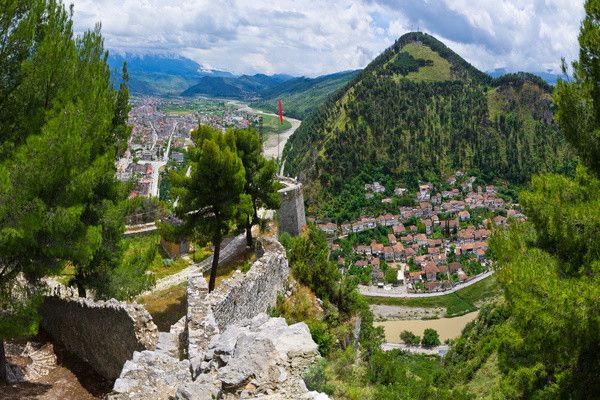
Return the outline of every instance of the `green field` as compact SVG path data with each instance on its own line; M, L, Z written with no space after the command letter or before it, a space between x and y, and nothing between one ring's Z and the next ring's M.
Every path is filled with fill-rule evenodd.
M461 290L447 295L423 298L394 298L365 296L369 304L379 304L412 307L416 307L433 308L437 307L446 308L446 317L450 317L462 315L477 310L482 303L491 300L500 294L500 289L496 279L492 274L492 276Z
M201 99L189 100L182 100L179 99L175 100L164 100L158 108L160 112L183 115L189 114L193 112L200 112L205 114L222 115L227 108L225 102L220 100Z
M279 117L274 115L269 115L261 114L262 120L262 132L264 135L279 134L291 128L291 124L288 120L284 119L284 123L280 125Z

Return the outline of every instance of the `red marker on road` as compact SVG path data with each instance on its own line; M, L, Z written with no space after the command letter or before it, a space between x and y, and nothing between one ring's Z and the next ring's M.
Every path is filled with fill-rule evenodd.
M283 125L283 113L282 102L280 98L279 100L279 112L280 120L280 124Z

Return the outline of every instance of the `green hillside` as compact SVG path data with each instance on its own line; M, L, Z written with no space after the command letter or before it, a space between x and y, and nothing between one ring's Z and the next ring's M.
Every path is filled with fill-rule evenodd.
M359 71L349 71L313 78L309 78L303 77L284 82L272 88L261 93L261 100L252 104L253 107L274 113L278 112L278 99L282 99L284 106L284 113L288 116L303 120L325 102L329 96L345 85L353 78L358 75Z
M550 87L539 78L529 74L511 74L496 80L472 66L434 37L423 33L410 33L403 36L306 120L287 143L284 152L286 172L292 176L298 176L308 184L308 198L336 196L349 179L360 176L370 179L374 172L392 177L397 180L413 182L417 179L452 172L458 169L474 172L487 179L500 178L517 183L527 182L532 173L565 169L572 166L572 156L553 121Z

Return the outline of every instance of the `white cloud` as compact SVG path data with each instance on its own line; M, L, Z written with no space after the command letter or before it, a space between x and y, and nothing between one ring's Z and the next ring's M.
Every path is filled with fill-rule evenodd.
M539 70L549 68L557 69L561 55L571 59L577 56L577 34L583 13L583 0L481 0L476 2L469 0L329 0L280 0L276 2L264 0L188 0L176 2L169 0L73 0L75 4L75 30L81 32L92 27L101 20L107 47L124 51L177 53L192 58L201 64L238 73L266 72L316 76L320 74L363 67L402 34L416 27L435 35L476 66L485 69L503 66L513 70Z

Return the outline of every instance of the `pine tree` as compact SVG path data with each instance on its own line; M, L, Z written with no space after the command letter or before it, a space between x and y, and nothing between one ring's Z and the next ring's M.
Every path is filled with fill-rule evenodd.
M201 125L191 134L196 146L189 150L191 164L191 171L190 176L186 176L186 171L172 173L173 192L180 199L176 212L179 217L183 219L188 230L198 232L211 238L214 248L214 252L209 283L209 291L214 290L222 240L241 214L247 214L249 199L244 194L244 187L246 182L244 167L241 160L236 153L235 138L233 131L222 133L207 126Z
M253 246L252 227L260 222L258 214L258 210L263 207L270 209L275 209L279 207L280 200L277 191L277 184L275 180L276 168L275 160L267 160L262 153L262 146L258 132L251 129L235 130L237 152L242 161L246 174L246 182L244 190L246 194L250 196L252 207L251 213L246 215L243 222L246 230L247 246Z
M520 203L524 208L529 221L519 224L512 224L508 232L496 232L490 244L492 253L498 264L498 278L503 288L510 316L509 320L501 327L498 363L503 376L502 387L506 398L561 398L578 399L597 398L600 393L600 380L597 372L600 367L600 311L598 307L600 296L600 185L599 109L600 67L597 60L600 56L600 0L588 0L585 7L586 15L579 38L581 49L579 62L574 63L575 77L574 82L559 82L554 96L557 107L557 120L568 141L576 149L581 161L574 178L552 174L534 177L530 189L520 194Z
M61 2L52 0L23 2L2 0L0 61L3 77L0 91L0 233L0 290L11 291L18 276L25 278L28 286L34 287L43 276L60 273L68 262L76 267L76 282L83 295L86 287L93 287L101 275L109 272L118 264L123 226L119 204L124 195L115 176L115 150L123 139L114 137L113 123L117 95L112 86L99 26L77 38L73 36L72 25L73 8L66 10ZM22 322L17 313L4 312L1 327L7 327L11 321L17 326ZM19 310L18 304L9 305L2 310ZM0 330L0 336L7 337L11 334Z

